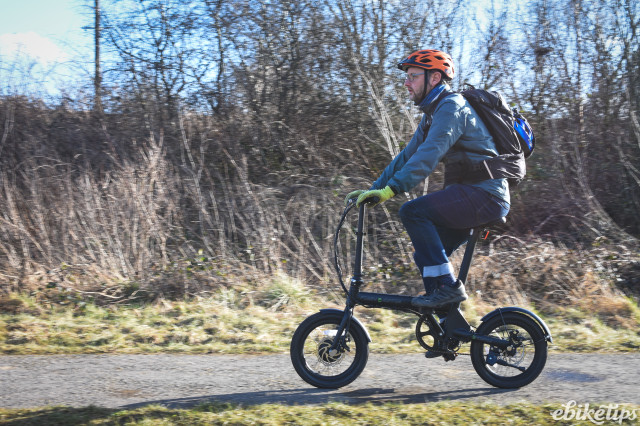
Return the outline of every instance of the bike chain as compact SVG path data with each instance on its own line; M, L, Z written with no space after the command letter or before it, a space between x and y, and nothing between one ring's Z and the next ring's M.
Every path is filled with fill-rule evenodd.
M448 350L432 348L431 347L430 351L438 354L445 355L452 355L455 357L454 358L458 356L470 356L470 353L462 353L458 352L455 350ZM460 347L460 343L459 346L457 347Z
M434 349L431 350L432 352L437 353L443 355L453 355L457 357L458 356L470 356L470 353L462 353L454 351L440 350L434 348Z

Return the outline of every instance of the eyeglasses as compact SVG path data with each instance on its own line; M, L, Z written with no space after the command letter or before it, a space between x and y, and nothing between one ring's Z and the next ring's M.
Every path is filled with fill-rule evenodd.
M407 75L404 81L408 81L412 83L415 81L418 76L424 75L424 71L423 73L407 73Z

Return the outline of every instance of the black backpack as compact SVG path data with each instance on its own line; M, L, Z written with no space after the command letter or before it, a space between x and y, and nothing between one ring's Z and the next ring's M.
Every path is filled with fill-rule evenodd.
M499 92L477 89L473 88L460 92L476 111L489 131L495 143L499 155L478 163L472 163L468 160L461 163L445 165L445 179L449 182L456 182L471 183L489 179L506 178L511 186L517 185L524 177L526 173L525 159L531 155L535 147L535 137L529 123L515 108L511 109Z

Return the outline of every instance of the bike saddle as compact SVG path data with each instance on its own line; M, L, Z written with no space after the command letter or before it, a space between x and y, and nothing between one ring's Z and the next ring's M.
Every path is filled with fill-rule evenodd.
M502 217L498 219L497 220L488 222L478 226L475 228L486 228L499 225L502 225L506 223L506 217Z

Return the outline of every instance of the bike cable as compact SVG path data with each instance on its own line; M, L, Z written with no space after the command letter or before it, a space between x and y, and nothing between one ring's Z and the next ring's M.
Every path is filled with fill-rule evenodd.
M356 204L354 200L350 200L350 201L345 208L337 228L334 238L334 263L339 280L340 284L342 287L346 295L348 296L349 292L343 280L342 269L340 265L339 254L339 247L340 243L339 238L341 229L345 221L347 216L351 209L355 207Z

